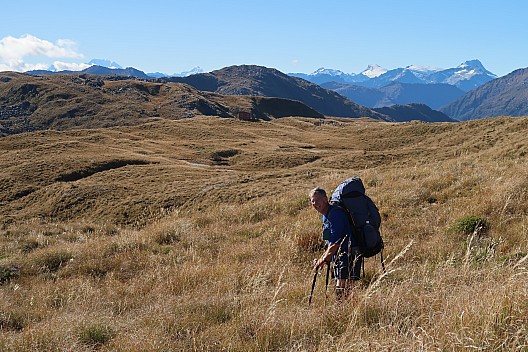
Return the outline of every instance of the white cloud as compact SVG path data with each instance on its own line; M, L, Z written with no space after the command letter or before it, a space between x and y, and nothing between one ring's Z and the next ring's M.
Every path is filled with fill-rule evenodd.
M12 71L23 72L33 70L46 70L49 68L49 64L42 63L32 64L24 63L23 61L19 60L14 60L7 63L1 63L0 61L0 71Z
M77 46L77 44L75 41L67 39L58 39L56 43L57 46L62 47L71 48L72 50L76 50Z
M54 61L53 65L56 71L61 71L65 70L74 71L80 71L85 69L93 65L91 65L84 63L71 63L58 61Z
M32 58L38 61L46 61L47 58L59 58L82 59L83 55L77 52L76 45L74 41L66 39L59 39L54 43L28 34L17 38L10 36L0 39L0 70L24 71L36 69L46 69L51 65L41 62L34 64L26 63L26 58Z

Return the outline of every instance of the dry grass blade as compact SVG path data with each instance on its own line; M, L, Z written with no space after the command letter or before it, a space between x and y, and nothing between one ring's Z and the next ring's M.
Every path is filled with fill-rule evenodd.
M379 272L375 280L370 283L363 295L364 299L368 299L380 286L384 278L395 272L400 269L396 268L398 267L393 267L395 263L403 257L407 251L409 251L413 244L414 244L414 240L411 240L403 249L394 256L389 263L385 265L385 270Z

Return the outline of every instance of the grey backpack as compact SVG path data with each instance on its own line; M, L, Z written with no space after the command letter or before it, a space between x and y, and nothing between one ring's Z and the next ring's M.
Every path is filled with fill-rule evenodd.
M380 231L381 221L381 217L378 209L374 203L365 193L365 188L362 181L359 177L353 177L344 181L336 188L331 197L330 202L340 206L348 211L352 225L354 237L359 244L362 256L366 258L372 257L381 252L384 246Z

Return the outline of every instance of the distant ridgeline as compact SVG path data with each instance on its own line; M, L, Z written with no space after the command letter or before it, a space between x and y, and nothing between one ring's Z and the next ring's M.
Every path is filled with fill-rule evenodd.
M367 117L383 121L399 122L413 120L432 122L447 122L497 116L523 116L528 114L527 100L526 69L517 70L506 76L493 79L494 75L485 69L478 60L472 60L452 69L432 71L411 67L389 71L374 67L369 67L369 72L347 76L339 71L320 70L312 75L294 74L287 75L275 69L252 65L232 66L210 72L178 77L154 78L135 68L112 68L94 65L80 72L66 71L29 71L29 75L0 72L0 135L50 128L58 129L111 126L142 123L157 118L182 118L200 115L211 115L223 117L238 117L240 111L249 113L252 119L267 119L290 116L322 117ZM194 89L188 94L181 94L170 103L162 101L172 95L159 87L184 82L187 86L178 86L178 91ZM120 90L115 90L111 81L122 81ZM79 86L58 84L60 80L77 83ZM55 76L55 80L41 80L42 75ZM222 98L226 96L238 96L237 100ZM111 116L105 117L104 110L112 112ZM265 100L265 96L276 100ZM306 79L319 82L314 84ZM473 86L477 87L464 93Z

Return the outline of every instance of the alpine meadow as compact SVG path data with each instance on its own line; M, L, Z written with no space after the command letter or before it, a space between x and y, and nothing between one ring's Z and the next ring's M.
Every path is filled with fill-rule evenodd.
M528 350L528 208L527 117L503 117L455 123L389 122L367 119L287 117L254 122L210 116L197 116L187 119L154 119L130 126L38 131L0 137L0 351L13 351L519 351ZM320 271L310 307L307 303L313 276L311 261L323 252L320 215L309 205L308 192L318 185L330 191L350 176L359 176L382 213L386 273L381 268L379 257L366 259L364 276L349 303L336 304L331 284L326 293L324 272Z
M256 1L102 1L25 0L1 2L0 39L0 352L528 352L528 48L527 1L290 1L278 0Z

